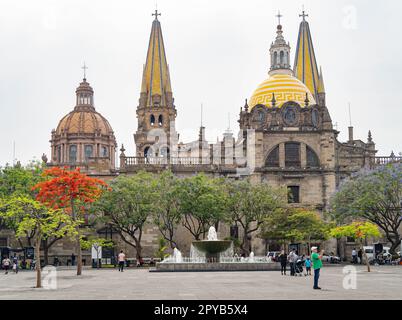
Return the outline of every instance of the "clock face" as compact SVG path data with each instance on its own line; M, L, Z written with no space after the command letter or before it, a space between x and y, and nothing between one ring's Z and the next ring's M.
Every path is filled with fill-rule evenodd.
M312 124L316 127L317 127L319 120L319 115L317 110L315 108L312 112Z
M284 121L287 125L291 126L295 125L297 121L297 117L296 110L293 106L287 106L283 114Z

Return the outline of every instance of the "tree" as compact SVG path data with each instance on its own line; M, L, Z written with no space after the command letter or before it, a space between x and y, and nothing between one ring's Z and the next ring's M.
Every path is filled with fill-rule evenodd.
M299 208L293 209L291 214L288 218L288 230L285 236L293 241L297 241L306 242L308 246L309 253L310 255L310 245L312 240L318 241L328 239L330 229L332 224L324 222L321 218L319 213L311 210Z
M101 221L105 222L116 229L124 242L136 249L136 257L138 262L142 257L142 247L141 243L144 226L147 220L155 210L156 203L158 198L155 179L152 174L144 172L140 172L132 176L119 176L110 183L111 192L104 193L97 203L94 209Z
M157 205L156 205L153 217L154 222L157 226L163 238L169 242L171 249L175 248L177 245L174 239L175 232L179 223L180 223L182 217L178 209L178 196L181 191L179 187L178 180L170 171L165 171L157 177L156 185L157 197Z
M0 206L3 210L0 211L2 216L6 221L8 220L17 221L16 235L20 236L26 233L35 230L34 235L36 266L36 287L41 288L41 280L40 249L41 241L51 236L60 237L68 236L73 237L76 233L76 228L80 221L75 221L68 215L59 210L50 209L41 203L25 196L14 195L6 199L1 199Z
M44 171L43 176L48 179L35 185L32 190L38 191L36 199L53 209L62 209L71 216L74 221L84 223L82 219L90 204L97 200L105 189L107 189L107 184L101 180L89 177L81 173L79 168L71 172L66 168L55 167ZM81 275L82 271L82 255L80 239L81 237L80 224L77 224L76 231L76 247L78 259L77 268L77 275Z
M252 185L248 180L241 181L229 181L227 184L227 190L229 219L243 228L243 239L240 248L246 255L250 255L250 250L251 234L259 230L261 226L267 218L275 213L276 211L285 206L286 196L286 190L283 188L273 188L264 183Z
M369 237L379 237L380 233L377 226L375 224L368 222L364 222L356 221L348 225L340 226L333 228L330 232L331 236L338 238L343 237L350 237L356 240L359 240L360 245L360 249L363 253L364 258L367 266L368 272L370 272L370 267L368 259L365 251L363 247L363 240Z
M102 238L91 236L93 237L86 238L88 239L81 238L81 248L85 250L90 250L93 248L96 252L96 263L98 269L99 267L99 257L101 253L102 248L106 248L113 247L114 245L113 241Z
M226 211L226 201L224 189L224 185L222 179L210 178L203 174L199 174L194 176L178 180L178 188L179 192L177 194L178 203L177 208L179 214L182 218L182 224L193 236L195 240L200 240L201 235L205 236L205 234L211 226L217 226L218 222L223 219Z
M336 221L340 224L358 219L362 219L370 221L378 226L384 233L386 238L391 244L390 252L394 254L401 241L401 236L399 230L402 220L402 164L391 164L368 171L363 171L352 177L341 185L341 187L331 200L331 214Z
M25 195L34 198L34 192L32 191L32 187L41 180L42 166L40 163L32 161L25 167L18 164L11 166L8 165L0 170L0 197L10 197L13 195ZM32 246L32 240L34 237L35 229L20 235L17 239L22 249L24 246L24 239L27 246ZM13 221L10 218L6 225L4 221L0 221L1 228L7 228L17 232L18 220ZM16 220L18 217L15 217Z

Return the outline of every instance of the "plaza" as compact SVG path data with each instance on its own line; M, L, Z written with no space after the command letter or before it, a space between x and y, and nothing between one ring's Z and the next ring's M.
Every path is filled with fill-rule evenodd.
M319 283L324 290L312 290L313 277L299 277L281 276L279 272L201 272L163 273L151 272L147 269L127 269L122 273L114 269L83 269L83 275L79 277L75 275L75 269L57 269L57 289L51 290L33 288L35 283L35 271L24 271L17 274L9 273L8 275L0 274L0 299L23 300L37 299L44 300L73 300L100 299L115 300L119 299L130 300L146 300L150 299L165 300L226 300L272 300L276 299L327 300L331 299L340 300L366 300L388 299L393 300L402 299L402 268L398 266L374 266L369 274L365 266L357 266L356 290L343 288L343 266L324 266Z

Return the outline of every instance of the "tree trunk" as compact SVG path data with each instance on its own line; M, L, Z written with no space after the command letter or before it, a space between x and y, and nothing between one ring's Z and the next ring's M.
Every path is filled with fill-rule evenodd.
M136 256L137 262L141 263L139 262L141 262L142 254L142 247L140 242L138 241L136 241Z
M361 240L360 243L360 250L362 250L363 256L366 262L367 270L369 272L371 272L369 261L367 257L367 255L363 247L363 240Z
M76 241L77 257L78 258L77 265L77 274L78 276L82 274L82 252L81 248L80 237L79 231L78 229L78 233L76 237Z
M82 274L82 253L80 239L80 229L78 225L77 227L76 245L77 257L78 258L77 265L77 274L78 276ZM71 204L70 202L72 212L72 216L75 221L77 219L75 210L74 205L74 199L71 199Z
M35 246L36 266L35 264L36 272L36 278L37 276L36 283L36 288L40 288L42 287L41 282L41 272L40 253L40 246L41 242L40 235L38 235Z
M402 239L398 238L398 241L390 242L392 243L390 249L390 253L393 255L395 255L398 247L401 245L401 240Z

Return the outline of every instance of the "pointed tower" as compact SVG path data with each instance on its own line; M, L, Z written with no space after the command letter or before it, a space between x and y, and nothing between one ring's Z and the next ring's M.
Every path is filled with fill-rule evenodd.
M318 100L319 105L324 106L326 105L326 101L325 96L326 98L324 82L323 78L322 69L320 66L319 80L318 89L318 97L317 102Z
M304 12L300 15L303 19L300 25L297 43L294 66L294 75L307 86L318 102L319 84L320 80L319 75L311 34L308 22L304 19L309 16Z
M171 151L171 133L175 132L174 125L176 114L171 86L169 70L160 22L157 17L161 15L156 9L154 14L155 18L152 25L145 65L144 64L143 73L139 104L137 108L138 128L134 136L136 147L136 155L139 157L167 157Z

